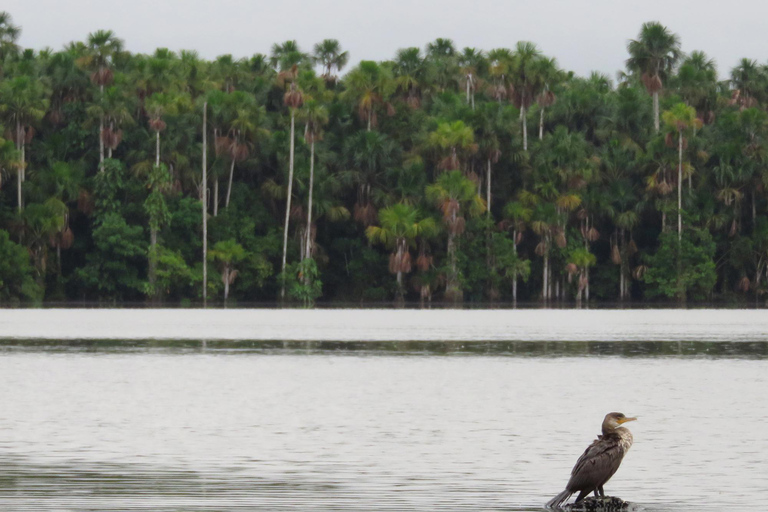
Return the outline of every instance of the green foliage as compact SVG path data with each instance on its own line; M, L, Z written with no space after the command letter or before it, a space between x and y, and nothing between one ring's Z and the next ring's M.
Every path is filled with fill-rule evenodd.
M315 260L310 257L299 262L286 266L286 284L289 297L295 300L300 301L307 306L314 304L314 301L322 295L322 283L319 278L319 271Z
M297 301L443 300L508 301L519 293L521 300L580 297L608 301L659 297L744 301L765 298L768 250L768 73L758 60L745 58L718 83L715 63L699 50L682 55L679 38L658 22L645 23L628 45L626 69L617 82L597 72L583 78L560 68L531 41L497 49L457 48L448 38L401 50L387 62L361 61L338 78L349 58L335 39L319 42L310 56L293 40L274 45L270 54L240 60L226 54L208 62L190 51L131 54L110 30L97 31L57 52L25 50L17 45L18 31L7 15L0 15L0 227L5 231L2 300L17 300L188 301L202 298L203 218L206 214L210 263L207 295L263 304L279 297L289 171L292 132L294 145L287 250L289 295ZM671 236L679 210L687 220L681 249ZM202 182L202 155L206 155L207 182ZM311 162L312 216L308 216ZM306 260L308 234L312 258Z
M6 231L0 229L0 301L12 301L31 300L38 301L42 299L43 290L34 279L34 271L29 260L29 255L24 248L10 240L9 235Z
M77 270L77 275L83 286L97 298L110 301L129 300L138 300L145 290L146 260L146 245L143 227L129 225L119 213L108 213L100 219L99 225L93 231L94 250L87 255L86 265Z
M680 242L676 233L669 232L661 235L659 248L654 255L647 257L648 270L644 276L644 282L649 285L648 296L700 300L708 298L714 287L717 279L714 260L716 246L711 236L705 229L686 229Z

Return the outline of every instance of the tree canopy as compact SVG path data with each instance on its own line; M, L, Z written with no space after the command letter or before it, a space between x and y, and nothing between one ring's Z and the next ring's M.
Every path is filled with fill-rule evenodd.
M596 72L584 78L561 68L532 41L510 42L507 48L459 48L447 37L397 51L390 61L354 60L336 39L326 39L305 50L292 40L276 43L268 56L201 58L193 51L131 54L113 31L99 30L58 50L32 51L16 44L21 30L7 13L0 13L0 254L0 301L177 302L202 299L203 264L212 267L207 296L245 303L284 300L342 302L403 300L540 301L702 300L746 303L765 299L768 276L768 65L747 56L732 70L722 70L701 50L686 52L673 29L650 21L628 36L626 68L616 82ZM203 259L202 217L207 218L208 262Z

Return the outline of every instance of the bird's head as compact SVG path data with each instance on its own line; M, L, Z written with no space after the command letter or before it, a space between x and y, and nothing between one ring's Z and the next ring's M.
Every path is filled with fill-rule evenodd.
M602 427L603 432L605 433L613 431L618 428L624 423L631 421L634 421L638 418L634 417L626 417L623 413L615 412L611 412L606 415L603 422Z

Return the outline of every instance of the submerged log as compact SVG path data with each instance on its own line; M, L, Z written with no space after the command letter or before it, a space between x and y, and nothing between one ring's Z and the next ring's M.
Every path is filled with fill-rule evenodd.
M605 496L607 497L590 497L586 498L580 502L567 505L562 508L571 512L604 512L627 511L639 510L636 506L630 502L626 502L617 497Z

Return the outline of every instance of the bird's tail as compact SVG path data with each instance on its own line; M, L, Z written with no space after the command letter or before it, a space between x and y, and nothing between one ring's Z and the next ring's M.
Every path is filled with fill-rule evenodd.
M547 503L546 506L548 508L560 508L562 504L563 504L570 498L573 493L567 490L564 490Z

